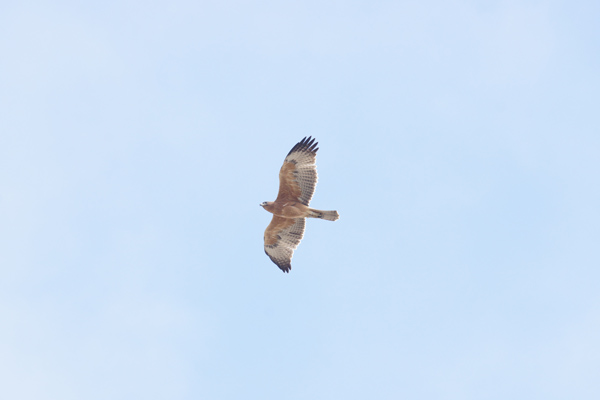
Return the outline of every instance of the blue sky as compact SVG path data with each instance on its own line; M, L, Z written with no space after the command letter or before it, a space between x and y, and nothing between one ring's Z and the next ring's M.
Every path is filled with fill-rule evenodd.
M6 2L0 9L0 397L14 399L411 399L597 399L600 395L600 246L600 118L600 5L592 1L270 2L219 1L119 2ZM340 221L309 220L290 275L282 273L263 253L262 234L271 217L258 204L276 198L279 168L291 146L308 134L319 140L319 183L311 206L340 211Z

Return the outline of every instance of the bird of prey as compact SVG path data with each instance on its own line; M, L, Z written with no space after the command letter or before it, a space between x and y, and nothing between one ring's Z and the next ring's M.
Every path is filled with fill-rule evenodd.
M291 269L291 259L295 250L303 237L306 218L318 218L333 221L339 219L338 211L327 211L319 210L308 207L317 183L316 156L318 149L314 138L306 137L293 147L286 157L279 173L280 186L278 196L274 202L264 202L260 204L263 208L274 215L264 234L264 246L265 252L270 258L282 271L288 273Z

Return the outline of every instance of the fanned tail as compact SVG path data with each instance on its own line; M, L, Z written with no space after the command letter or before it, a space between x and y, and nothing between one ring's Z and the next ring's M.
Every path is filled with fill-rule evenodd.
M317 218L331 221L335 221L339 219L339 215L337 211L333 210L329 211L326 211L314 209L310 208L310 214L307 216L310 218Z

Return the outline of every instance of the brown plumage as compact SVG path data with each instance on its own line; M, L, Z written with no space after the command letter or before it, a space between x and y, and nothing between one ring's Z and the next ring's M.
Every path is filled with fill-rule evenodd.
M317 184L316 155L318 148L314 138L306 137L291 149L284 161L279 174L280 184L278 196L274 202L262 202L261 207L275 215L264 233L264 244L265 252L276 265L284 272L289 272L291 268L291 259L295 250L303 237L305 226L305 218L319 218L334 221L340 217L337 211L326 211L313 209L308 206Z

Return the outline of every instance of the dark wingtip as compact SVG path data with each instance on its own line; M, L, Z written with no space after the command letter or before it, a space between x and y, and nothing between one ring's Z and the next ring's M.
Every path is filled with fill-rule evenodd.
M279 268L285 273L289 273L291 269L291 265L289 264L285 265L278 265Z
M289 152L288 155L289 155L293 152L297 151L304 152L309 152L316 153L318 150L318 142L315 142L316 138L312 138L312 136L307 136L309 137L305 137L299 142L295 145L293 147Z
M289 261L285 263L285 260L282 262L274 258L267 252L265 247L265 253L271 260L275 265L285 273L289 273L291 269L291 264Z

